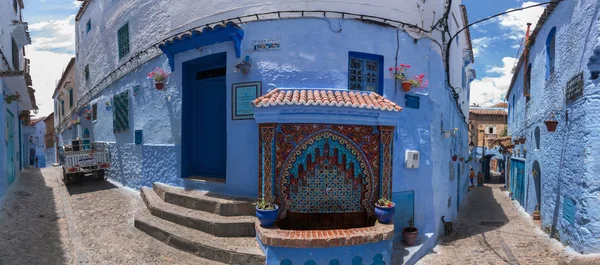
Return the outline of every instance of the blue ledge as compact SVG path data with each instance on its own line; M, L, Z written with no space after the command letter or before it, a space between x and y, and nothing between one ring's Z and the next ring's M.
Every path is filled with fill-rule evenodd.
M174 58L175 54L184 52L195 49L199 47L230 41L234 42L234 48L236 53L236 57L240 59L241 53L241 41L244 36L244 32L236 23L230 22L225 25L217 25L213 27L208 26L184 32L166 40L158 47L167 55L172 72L175 70L175 65Z

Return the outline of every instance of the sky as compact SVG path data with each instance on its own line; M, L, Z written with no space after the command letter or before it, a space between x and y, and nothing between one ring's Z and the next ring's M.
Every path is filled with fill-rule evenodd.
M74 18L78 10L79 3L75 0L25 0L24 20L28 22L33 44L26 47L26 55L31 61L31 73L37 101L40 111L37 117L46 116L53 112L52 96L57 82L71 57L75 55ZM484 106L489 106L503 101L512 76L511 70L515 64L519 46L525 34L526 22L532 22L532 29L545 8L541 6L505 15L476 25L471 28L471 35L475 58L474 66L478 77L471 83L471 102ZM463 4L466 5L470 23L471 22L511 9L536 4L536 2L520 0L463 0Z
M537 22L544 10L545 6L538 6L504 15L472 26L470 30L475 61L474 66L477 77L471 84L471 104L475 103L481 106L489 106L503 102L512 78L512 70L516 63L520 45L525 35L528 22L532 23L531 30L535 28ZM466 7L470 23L511 9L534 5L545 1L499 0L462 0Z

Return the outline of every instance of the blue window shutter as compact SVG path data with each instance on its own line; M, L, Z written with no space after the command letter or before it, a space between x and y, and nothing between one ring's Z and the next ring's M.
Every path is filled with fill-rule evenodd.
M383 82L382 78L383 74L383 56L379 55L370 54L354 52L349 52L348 73L348 90L354 90L369 91L383 94Z
M69 105L72 109L73 105L73 89L70 89L69 92L69 101L70 105Z
M90 31L91 29L91 20L90 18L86 24L86 33Z
M546 40L546 79L547 79L554 73L555 61L555 43L556 31L556 27L553 27L550 31Z

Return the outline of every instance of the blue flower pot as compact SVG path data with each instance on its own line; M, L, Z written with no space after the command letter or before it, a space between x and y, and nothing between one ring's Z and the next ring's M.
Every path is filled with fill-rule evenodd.
M269 227L273 226L277 218L278 214L278 209L279 209L278 205L275 205L275 209L273 210L263 210L256 208L256 215L259 220L262 227Z
M377 206L376 204L375 210L375 214L379 222L383 224L388 224L392 222L394 214L395 214L395 205L393 202L391 207L385 207Z

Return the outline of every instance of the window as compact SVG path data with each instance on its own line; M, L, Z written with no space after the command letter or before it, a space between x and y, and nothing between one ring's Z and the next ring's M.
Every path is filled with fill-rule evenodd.
M538 127L536 127L534 132L535 140L536 149L540 149L540 128Z
M86 35L91 29L91 20L90 18L86 24Z
M12 42L12 63L15 71L18 71L19 69L19 49L14 38L11 38Z
M555 39L556 27L553 27L548 35L546 42L546 79L547 79L554 73L555 63Z
M97 104L98 103L92 105L92 121L96 121L97 119Z
M488 126L486 130L486 134L495 134L497 133L496 128L495 126Z
M63 118L65 114L64 101L65 100L61 100L61 115Z
M114 97L113 125L113 132L116 133L130 130L129 129L129 104L128 91L119 94Z
M118 47L119 59L123 58L124 56L128 54L130 50L129 43L129 36L128 23L121 27L118 31Z
M348 82L348 90L356 90L376 92L382 94L383 84L381 78L383 74L383 56L377 55L353 52L349 52Z
M74 102L73 97L73 90L72 87L69 91L69 105L72 110L73 106L73 102L74 104L73 100Z
M86 65L84 71L85 80L87 81L89 78L89 65Z
M13 4L14 12L17 13L18 11L18 6L19 8L17 0L13 0Z

